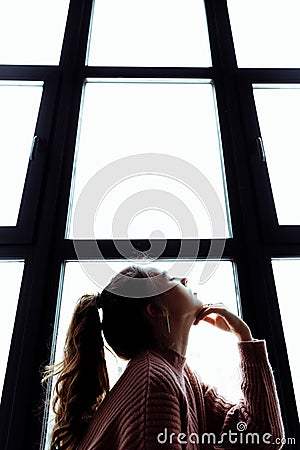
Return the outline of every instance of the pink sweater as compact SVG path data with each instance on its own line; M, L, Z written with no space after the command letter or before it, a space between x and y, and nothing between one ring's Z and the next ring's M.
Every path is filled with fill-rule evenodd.
M214 388L203 384L198 375L189 368L184 358L175 351L145 351L130 361L125 371L98 409L78 450L146 450L155 449L159 450L200 449L282 449L283 429L277 395L272 372L269 362L264 341L238 342L241 358L242 382L243 397L238 404L232 404L219 395Z

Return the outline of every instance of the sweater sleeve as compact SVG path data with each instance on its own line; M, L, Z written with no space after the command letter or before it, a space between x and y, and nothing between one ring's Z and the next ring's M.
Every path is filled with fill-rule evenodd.
M216 389L204 385L203 389L208 431L216 433L220 436L219 443L216 449L240 449L245 448L266 449L281 449L284 435L279 403L272 371L268 358L265 341L238 342L241 359L242 385L242 398L238 404L233 405L217 394Z

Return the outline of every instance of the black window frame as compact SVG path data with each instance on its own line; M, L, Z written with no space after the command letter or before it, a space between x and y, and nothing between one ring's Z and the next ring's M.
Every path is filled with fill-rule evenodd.
M27 244L32 242L37 222L39 202L42 200L42 196L45 167L47 163L49 146L54 118L56 98L58 94L58 77L57 70L51 67L28 67L0 66L0 82L21 82L39 82L43 83L42 94L35 127L32 137L32 148L28 150L28 163L16 226L0 226L0 243L5 245L10 244ZM33 144L34 138L37 138L35 146Z
M274 219L274 204L264 166L260 166L260 176L256 177L258 160L255 138L260 135L252 92L252 82L300 82L300 69L239 69L237 65L226 0L205 0L212 57L212 68L157 67L91 67L85 65L93 0L71 0L59 66L0 66L0 79L44 80L46 89L41 105L36 133L46 145L36 160L41 160L36 174L29 164L28 181L24 193L20 221L14 230L0 229L0 259L25 259L25 267L0 408L0 447L6 450L19 450L39 448L43 425L43 390L40 383L40 369L49 359L62 271L65 261L77 259L72 240L65 239L65 226L67 218L82 87L87 78L173 78L212 79L215 87L227 185L233 237L227 239L222 258L234 261L237 269L243 317L249 324L255 337L266 339L280 399L286 436L299 438L299 422L271 262L274 257L300 257L300 231L298 227L279 226ZM98 240L104 259L121 259L112 240ZM162 257L168 259L177 258L181 240L170 239ZM200 241L198 259L205 259L208 255L210 239ZM88 259L93 259L89 246L89 240L79 242ZM143 250L148 240L134 240L133 245ZM258 203L257 197L262 191L263 196ZM268 210L268 220L264 215ZM295 448L287 445L283 448Z

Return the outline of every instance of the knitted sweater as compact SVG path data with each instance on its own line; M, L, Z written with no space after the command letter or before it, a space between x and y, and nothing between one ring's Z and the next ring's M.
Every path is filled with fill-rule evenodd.
M78 450L132 450L227 449L280 449L283 445L272 442L280 442L283 436L283 429L277 395L272 372L269 362L264 341L238 342L241 357L242 387L243 397L238 404L232 404L219 395L214 388L204 384L196 373L189 368L184 357L172 350L166 352L147 350L132 359L124 372L98 409Z

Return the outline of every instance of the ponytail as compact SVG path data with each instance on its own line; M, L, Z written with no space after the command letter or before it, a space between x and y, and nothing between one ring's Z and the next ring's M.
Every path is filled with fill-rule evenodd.
M129 266L116 275L100 295L85 295L80 298L75 310L68 331L64 351L64 357L61 363L46 368L44 380L57 376L54 392L53 408L55 415L55 423L52 435L50 450L74 450L80 442L93 415L109 391L109 382L104 353L103 333L108 344L119 357L126 360L130 359L144 349L163 346L165 341L160 331L161 327L150 323L146 310L149 303L157 303L158 295L147 295L136 298L126 295L126 282L136 278L151 279L161 273L154 269L135 266ZM103 330L98 311L102 307L103 317ZM122 285L125 291L123 296Z
M53 409L55 413L55 424L53 429L50 449L69 450L76 448L85 431L90 420L109 390L109 382L104 353L104 344L102 336L102 328L97 307L97 296L91 295L85 295L80 298L73 314L72 320L68 330L64 350L64 358L59 364L47 367L44 380L57 376L54 392Z

